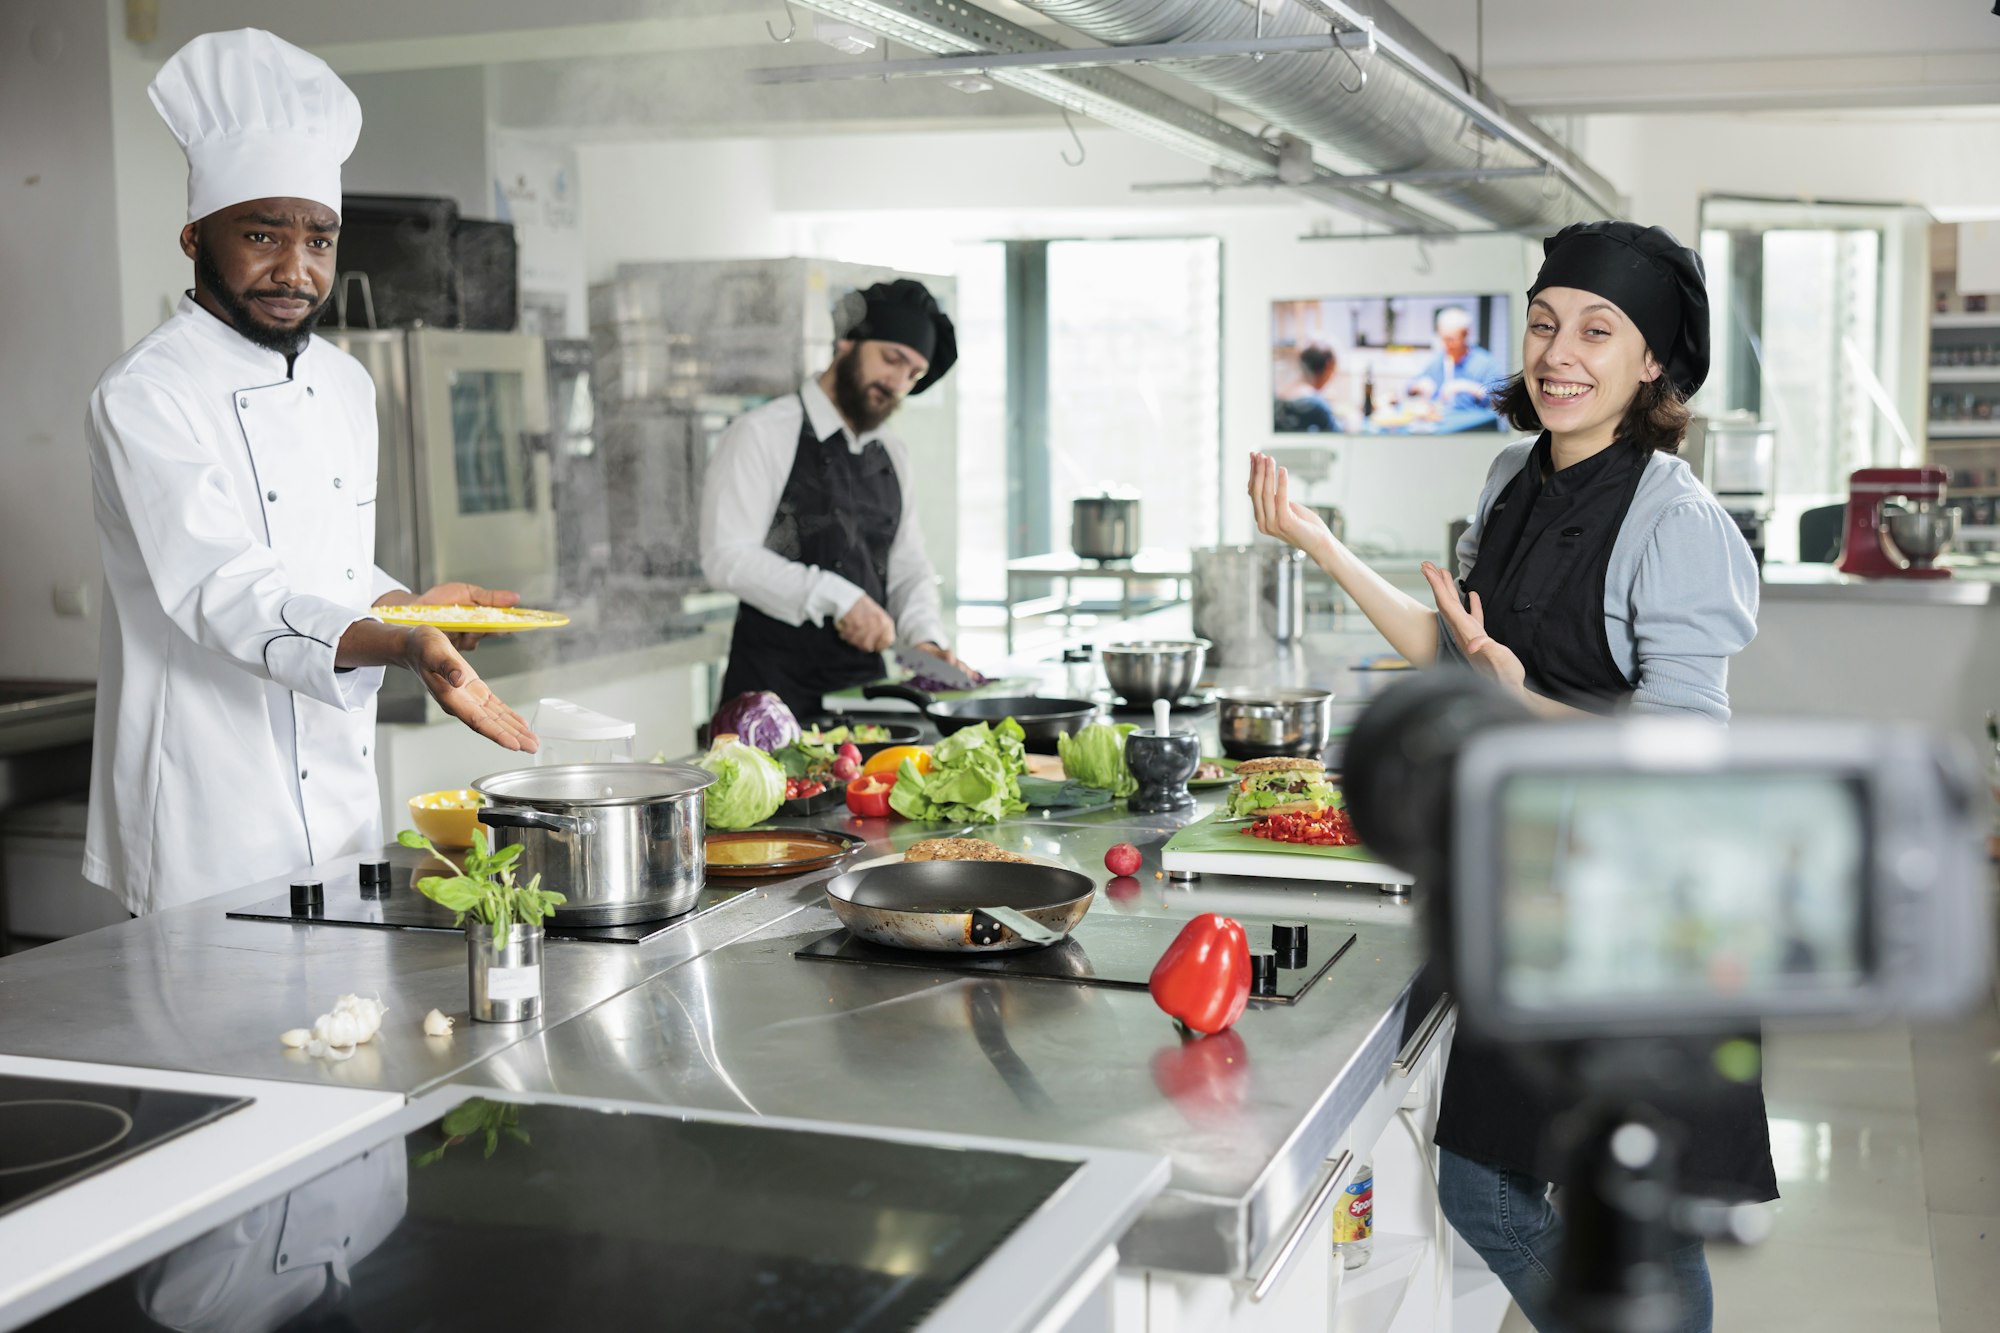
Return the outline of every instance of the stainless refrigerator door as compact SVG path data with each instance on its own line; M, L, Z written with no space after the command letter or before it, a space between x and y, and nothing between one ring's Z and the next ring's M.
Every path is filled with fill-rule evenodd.
M427 587L421 567L421 537L416 495L416 471L409 387L409 364L403 330L324 330L321 335L360 361L374 383L379 435L376 534L376 564L418 592Z

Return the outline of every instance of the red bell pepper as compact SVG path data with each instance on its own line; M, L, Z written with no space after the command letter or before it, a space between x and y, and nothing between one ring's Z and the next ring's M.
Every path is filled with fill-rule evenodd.
M890 816L889 795L896 782L896 774L891 772L865 775L847 784L845 791L846 805L857 816L877 818Z
M1149 1065L1156 1086L1194 1127L1223 1129L1236 1123L1248 1101L1250 1075L1248 1049L1240 1035L1232 1031L1186 1040L1154 1052Z
M1201 1033L1218 1033L1231 1027L1244 1011L1250 991L1250 963L1247 939L1240 922L1208 912L1192 919L1173 940L1151 973L1148 989L1160 1008L1185 1026Z

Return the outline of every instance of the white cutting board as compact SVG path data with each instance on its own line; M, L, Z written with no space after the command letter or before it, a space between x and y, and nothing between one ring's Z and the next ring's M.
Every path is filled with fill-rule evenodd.
M1412 875L1382 862L1305 855L1289 856L1265 852L1208 852L1166 851L1161 859L1164 871L1224 874L1318 882L1352 882L1393 885L1414 883Z

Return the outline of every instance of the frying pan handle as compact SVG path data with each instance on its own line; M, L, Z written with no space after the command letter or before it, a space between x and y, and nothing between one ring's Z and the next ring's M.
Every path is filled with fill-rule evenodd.
M1003 942L1007 930L1035 944L1047 945L1064 939L1064 933L1055 930L1015 909L1006 907L991 907L972 911L971 938L974 945L989 946Z
M910 703L923 710L929 710L937 701L929 693L909 685L894 683L878 683L864 686L862 690L863 699L894 698Z

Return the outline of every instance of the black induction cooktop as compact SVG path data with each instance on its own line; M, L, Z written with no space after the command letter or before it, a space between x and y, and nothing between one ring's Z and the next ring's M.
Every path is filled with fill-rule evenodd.
M1155 964L1187 921L1179 918L1119 916L1092 912L1060 943L1039 948L1009 951L953 953L897 949L861 940L842 928L813 939L793 955L801 959L1044 980L1145 990ZM1355 934L1327 923L1307 923L1305 954L1290 965L1275 968L1275 984L1269 992L1252 994L1252 1004L1293 1004L1355 943ZM1253 951L1271 949L1274 919L1240 916Z
M179 1135L249 1104L252 1099L0 1075L0 1214L12 1210L86 1176L115 1165Z
M1020 1152L936 1146L771 1126L473 1098L399 1139L391 1139L50 1314L29 1328L109 1333L165 1327L465 1333L536 1329L661 1330L672 1333L896 1333L914 1328L1074 1175L1076 1162Z
M389 886L373 889L362 887L356 867L322 878L323 906L305 910L294 910L289 892L226 912L229 918L282 923L462 933L462 928L453 924L453 913L428 899L411 883L416 872L404 865L392 865ZM706 886L691 909L671 918L612 926L583 926L566 923L559 914L546 925L546 938L622 944L643 944L667 931L689 923L707 911L738 896L745 887Z

